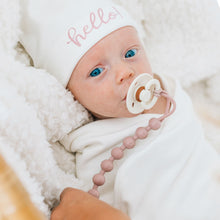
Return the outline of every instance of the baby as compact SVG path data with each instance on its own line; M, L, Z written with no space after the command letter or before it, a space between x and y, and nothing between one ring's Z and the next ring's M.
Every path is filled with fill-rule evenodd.
M53 1L53 6L50 6L51 1L41 0L36 1L30 0L27 6L27 16L24 20L23 25L24 32L22 38L22 43L32 58L36 67L44 68L55 75L58 80L73 93L74 97L95 116L96 120L68 134L61 142L67 150L74 153L76 166L75 173L76 177L84 182L82 189L87 191L93 187L92 179L94 175L100 171L100 165L102 161L109 158L113 148L121 146L125 137L134 135L137 127L146 127L150 119L159 117L166 111L167 99L160 96L154 106L137 114L133 114L128 111L126 103L128 89L136 77L143 73L148 73L160 81L162 87L176 102L176 109L174 113L162 122L160 129L149 132L147 138L136 140L134 148L124 151L124 158L114 161L114 170L105 174L105 183L99 190L101 199L128 214L132 220L154 219L203 220L216 220L220 218L220 157L204 138L201 126L194 113L191 101L178 82L165 76L153 74L146 54L138 33L138 27L125 10L110 1L96 0L75 2L71 0L59 1Z

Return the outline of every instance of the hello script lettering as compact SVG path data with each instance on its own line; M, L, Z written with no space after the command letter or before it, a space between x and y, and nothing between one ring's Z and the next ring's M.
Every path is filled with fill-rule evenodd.
M82 34L79 34L76 29L77 28L71 27L68 30L68 36L70 40L70 41L66 42L69 44L69 43L73 43L78 46L81 47L81 43L79 42L80 38L82 40L86 40L87 36L88 35L95 30L99 29L103 24L107 24L112 20L116 19L119 15L122 19L123 16L120 13L116 8L112 7L113 10L108 13L106 17L102 8L97 9L97 14L96 14L93 12L90 13L90 24L88 25L83 26L82 30Z

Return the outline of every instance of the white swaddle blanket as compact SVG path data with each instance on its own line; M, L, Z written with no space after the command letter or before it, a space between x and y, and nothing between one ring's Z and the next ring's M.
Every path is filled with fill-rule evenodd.
M174 98L177 104L176 111L162 123L162 127L156 131L151 131L146 139L136 141L136 145L134 149L126 150L123 159L119 161L115 161L113 171L105 174L106 182L100 189L101 199L118 208L125 212L130 216L132 220L159 220L163 219L176 220L215 220L220 219L220 158L218 154L204 138L203 132L200 123L194 113L191 101L188 96L182 89L177 81ZM109 119L96 121L86 125L71 133L61 141L66 149L76 153L76 177L84 181L85 185L84 191L92 187L92 176L100 171L100 165L101 161L110 157L111 149L116 146L120 146L124 137L134 134L136 128L147 125L150 118L160 116L156 114L143 114L136 117L130 118Z

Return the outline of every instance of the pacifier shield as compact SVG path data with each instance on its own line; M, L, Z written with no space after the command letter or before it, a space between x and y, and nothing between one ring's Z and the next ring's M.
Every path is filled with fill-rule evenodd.
M128 90L126 101L127 108L131 113L136 114L140 113L146 109L148 109L152 108L154 104L155 104L158 98L158 97L153 95L154 90L158 90L161 88L160 83L159 81L155 79L148 73L145 73L141 74L137 77L134 80L131 84Z

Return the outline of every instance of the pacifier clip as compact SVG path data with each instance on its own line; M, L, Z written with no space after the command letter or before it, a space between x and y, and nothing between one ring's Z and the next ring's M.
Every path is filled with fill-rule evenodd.
M156 103L159 97L162 96L166 98L167 100L165 113L161 117L157 118L151 118L147 126L145 127L141 127L137 128L134 135L124 138L121 146L113 148L111 152L111 156L107 159L102 161L100 166L101 168L100 172L94 175L92 181L93 179L93 188L88 191L92 196L99 198L100 194L97 187L104 185L105 181L105 176L104 176L106 172L111 172L114 166L113 164L114 160L119 160L123 157L125 149L129 150L135 147L136 140L148 138L147 137L150 130L156 130L160 128L163 120L169 116L174 112L176 108L176 104L174 100L166 91L161 89L160 82L156 79L154 79L151 75L147 73L143 73L136 77L129 87L126 100L126 104L128 109L130 113L137 114L143 112L144 110L152 108Z

